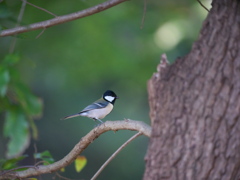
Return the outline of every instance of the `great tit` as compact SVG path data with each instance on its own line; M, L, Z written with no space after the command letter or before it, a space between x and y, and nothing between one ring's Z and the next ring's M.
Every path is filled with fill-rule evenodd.
M117 95L112 91L111 90L107 90L100 99L94 102L85 108L81 111L79 113L64 117L63 119L67 119L79 116L84 116L90 118L94 120L97 120L103 123L101 120L102 119L112 111L113 107L114 104L116 99L118 99Z

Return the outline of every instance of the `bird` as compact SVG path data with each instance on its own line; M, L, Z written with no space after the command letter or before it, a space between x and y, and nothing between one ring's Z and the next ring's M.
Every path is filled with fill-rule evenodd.
M86 107L81 111L79 113L67 116L63 118L63 120L79 116L82 116L90 118L94 120L94 121L98 120L102 125L103 121L100 120L102 119L112 111L115 101L119 98L113 91L109 90L108 90L101 96L103 97L99 99Z

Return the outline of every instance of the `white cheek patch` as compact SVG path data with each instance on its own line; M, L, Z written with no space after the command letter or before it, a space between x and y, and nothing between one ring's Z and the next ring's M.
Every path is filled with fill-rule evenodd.
M111 102L116 98L111 96L110 96L106 96L104 97L107 101Z

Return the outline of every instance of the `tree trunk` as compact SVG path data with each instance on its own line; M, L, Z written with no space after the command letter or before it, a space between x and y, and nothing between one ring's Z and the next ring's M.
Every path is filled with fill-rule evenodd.
M146 158L146 168L144 176L144 180L159 180L163 179L194 180L203 179L216 180L220 179L225 180L240 180L240 0L214 0L209 14L203 25L198 41L194 43L191 52L186 56L177 60L173 65L163 68L152 76L148 84L150 110L150 114L153 130Z

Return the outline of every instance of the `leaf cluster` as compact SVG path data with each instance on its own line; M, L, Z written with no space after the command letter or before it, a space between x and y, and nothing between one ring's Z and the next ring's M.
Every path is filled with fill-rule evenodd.
M42 112L42 103L41 99L34 95L25 83L21 80L19 72L17 66L21 58L19 54L9 54L4 57L0 63L0 113L4 113L5 117L4 121L3 132L5 137L9 138L7 146L7 157L15 157L20 154L28 147L31 133L30 132L31 130L33 138L37 138L37 129L34 123L34 118L39 117Z

